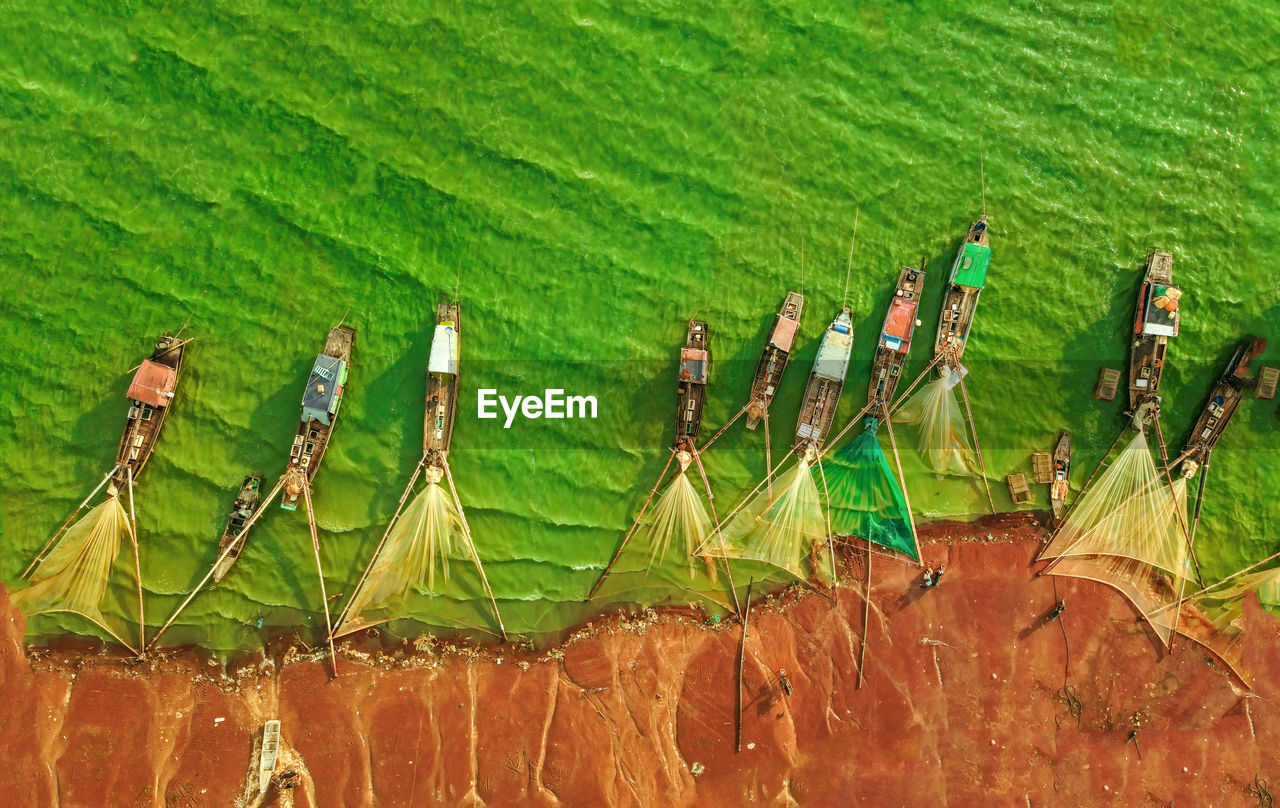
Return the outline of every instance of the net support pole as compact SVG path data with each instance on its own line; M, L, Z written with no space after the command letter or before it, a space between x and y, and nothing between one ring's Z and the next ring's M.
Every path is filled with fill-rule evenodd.
M658 489L665 478L667 472L676 455L676 450L672 448L670 456L648 497L642 506L637 516L614 555L587 595L586 600L591 600L620 557L639 524Z
M71 524L75 517L88 503L109 481L120 466L116 465L105 475L101 481L78 506L22 573L19 577L25 579L40 563L49 549L61 536Z
M331 632L336 632L344 623L355 600L355 593L359 593L378 558L392 529L396 524L416 481L421 474L425 465L427 457L425 454L419 461L404 491L401 496L396 509L370 559L354 589L352 598L347 599Z
M702 446L700 451L707 451L715 441L739 419L747 410L749 405L746 405L725 424Z
M772 483L770 471L772 469L771 454L771 445L769 419L769 413L766 408L763 419L764 425L766 464L766 483L769 499L772 500Z
M838 589L839 573L834 547L834 539L830 516L830 502L829 491L820 455L816 459L823 486L824 498L826 505L824 512L826 527L826 538L829 550L833 578L832 583L833 607L835 604L836 590Z
M918 565L921 554L916 527L912 513L911 505L894 433L890 416L886 405L881 401L881 408L884 418L898 472L899 481L907 511L908 519L916 552L916 557Z
M172 625L183 610L187 607L213 576L217 568L222 562L243 539L247 537L247 532L259 516L274 499L283 486L284 478L282 477L245 524L237 540L230 543L219 555L204 577L188 595L153 637L146 647L147 652L151 649L165 632Z
M1189 554L1194 566L1197 582L1201 586L1205 586L1196 554L1191 539L1191 534L1184 515L1181 509L1177 507L1176 497L1174 497L1173 482L1169 468L1167 450L1158 418L1154 422L1159 446L1164 464L1164 475L1175 505L1174 510L1186 541Z
M864 590L863 637L859 652L858 675L856 689L860 689L864 679L865 657L869 636L871 573L872 556L870 541L866 541L867 549L866 572Z
M326 629L325 633L329 648L331 669L334 677L338 676L336 665L336 656L333 640L332 626L330 619L327 594L322 565L317 531L310 486L310 481L304 478L302 487L307 511L308 524L312 541L326 624Z
M724 542L714 504L714 495L710 487L708 478L701 460L700 452L695 447L691 447L691 453L696 464L706 492L714 526L713 530L718 541L718 545L723 555L723 560L736 614L742 614L742 608L738 598L732 572L730 560L727 556L727 549Z
M1211 455L1211 452L1205 456L1205 461L1201 468L1201 474L1199 483L1195 508L1195 512L1190 532L1190 539L1193 544L1200 520L1203 498L1205 490ZM1201 584L1203 587L1203 580Z
M441 465L445 473L453 500L466 535L468 545L475 563L483 585L491 603L502 639L505 643L507 636L496 599L479 558L468 522L457 492L446 456L441 455Z
M749 583L747 590L747 600L744 615L742 632L737 663L736 692L735 711L736 715L735 726L735 753L741 753L742 743L743 681L745 654L747 641L753 579Z
M126 466L126 476L129 501L130 535L132 547L138 598L139 622L139 649L145 649L146 645L145 633L146 629L143 593L140 565L140 561L133 493L133 480L132 469ZM144 650L139 652L139 657L146 652Z
M964 374L957 372L960 378L959 382L969 422L970 431L974 441L975 450L984 487L992 513L996 512L988 480L982 453L976 430L976 425L974 421L964 381Z

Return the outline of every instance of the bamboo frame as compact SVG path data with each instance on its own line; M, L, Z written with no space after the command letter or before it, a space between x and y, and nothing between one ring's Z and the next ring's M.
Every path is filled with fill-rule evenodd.
M130 535L134 559L135 577L137 586L139 615L139 648L145 648L146 644L145 632L146 628L143 592L140 565L140 561L133 493L133 479L131 467L126 466L126 476L129 501Z
M71 524L75 517L88 503L111 479L120 465L116 463L103 479L78 506L22 573L19 578L24 580L41 562L48 551L67 529Z
M633 535L649 505L666 476L668 470L676 455L676 450L672 449L668 460L644 504L614 555L587 595L586 600L592 599L614 566Z
M983 484L993 515L996 511L988 481L982 453L976 430L976 425L974 421L964 381L964 374L957 370L959 383L964 401L966 412L968 416L970 431L973 438Z
M693 458L697 466L706 491L713 521L713 528L715 536L719 539L719 545L723 553L726 550L718 519L716 515L714 503L714 496L711 490L707 476L701 460L700 453L695 447L691 447ZM729 559L727 555L722 558L734 604L735 613L742 614L742 609L737 594Z
M463 508L459 499L446 456L442 454L440 458L442 467L448 481L451 495L465 531L468 545L485 589L490 599L503 641L507 640L507 635L494 594L491 588L475 547L471 531Z
M329 648L331 669L334 677L338 676L329 609L325 583L311 493L310 481L306 479L304 474L303 493L307 512L309 529L312 540L326 624L326 636Z

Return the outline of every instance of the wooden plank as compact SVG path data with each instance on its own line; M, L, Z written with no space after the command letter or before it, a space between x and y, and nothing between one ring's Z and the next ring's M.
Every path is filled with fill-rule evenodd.
M1099 374L1097 385L1095 389L1094 396L1097 400L1110 401L1115 399L1120 379L1120 371L1109 368L1101 368Z
M1034 452L1032 455L1033 477L1035 482L1041 484L1046 484L1051 482L1053 477L1052 464L1052 454L1048 452Z
M1269 367L1265 367L1260 370L1258 382L1255 395L1259 399L1270 400L1275 397L1278 382L1280 382L1280 369Z

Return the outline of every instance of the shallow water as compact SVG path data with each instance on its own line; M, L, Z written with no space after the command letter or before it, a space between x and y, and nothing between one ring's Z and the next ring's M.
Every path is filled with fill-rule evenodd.
M742 407L766 331L788 288L803 288L808 303L794 363L774 407L774 461L784 452L819 335L840 307L853 211L861 209L849 302L860 319L842 419L863 404L873 341L900 264L928 256L930 273L913 367L926 363L944 273L966 224L981 211L980 153L993 234L993 267L966 356L968 389L997 506L1011 506L1002 479L1071 428L1078 485L1122 426L1122 405L1090 399L1099 366L1126 367L1126 332L1146 250L1171 249L1185 296L1183 327L1164 379L1166 437L1178 445L1233 343L1249 331L1272 337L1279 314L1276 63L1270 55L1280 24L1274 5L1119 3L930 4L842 11L794 3L747 9L719 4L388 4L321 9L246 2L89 15L76 4L42 4L0 21L10 56L0 68L2 259L10 279L0 297L2 577L9 584L109 466L124 419L127 378L158 332L188 322L193 342L172 417L136 493L148 618L154 629L208 566L243 473L281 471L306 373L329 328L342 317L359 329L347 400L315 492L329 593L350 592L420 454L425 365L436 299L462 287L463 397L451 463L509 632L546 635L609 605L581 603L667 459L673 424L675 361L690 316L710 322L715 359L704 424L713 429ZM318 587L303 515L274 511L260 524L230 577L192 606L170 638L223 650L252 647L270 627L317 626ZM1214 455L1197 550L1208 577L1219 577L1276 549L1274 489L1280 484L1276 404L1248 400ZM600 398L597 421L476 421L473 398L481 386L511 395L555 387ZM721 511L730 509L764 473L762 434L734 427L705 459ZM973 481L935 477L898 436L918 517L977 513L986 499ZM676 572L624 591L634 602L697 601L702 596L662 583ZM424 618L437 624L485 611L464 593ZM31 633L88 632L83 620L35 618ZM129 615L125 552L110 603ZM1276 340L1257 364L1280 363Z

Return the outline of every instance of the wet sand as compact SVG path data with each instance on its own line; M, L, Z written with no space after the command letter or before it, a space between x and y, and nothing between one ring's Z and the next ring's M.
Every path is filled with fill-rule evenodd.
M758 602L752 610L744 673L742 752L735 752L735 686L740 624L709 627L689 612L596 620L559 648L538 654L509 647L483 651L424 642L412 655L368 655L340 649L338 679L302 648L282 648L269 662L225 670L193 652L137 663L106 654L23 649L23 618L0 592L0 790L19 806L419 805L1055 805L1237 805L1257 802L1243 791L1256 777L1272 775L1280 728L1276 699L1280 670L1280 622L1247 603L1244 659L1257 677L1253 699L1199 648L1182 637L1164 654L1121 596L1092 582L1036 576L1033 559L1043 533L1025 514L976 525L936 524L921 528L925 563L947 565L940 588L922 591L915 566L877 556L873 563L871 624L861 688L857 670L863 635L863 552L846 549L836 601L802 588ZM256 789L257 745L265 719L283 720L282 764L298 772L299 787L260 799ZM1068 606L1059 623L1044 620L1055 601L1054 582Z

